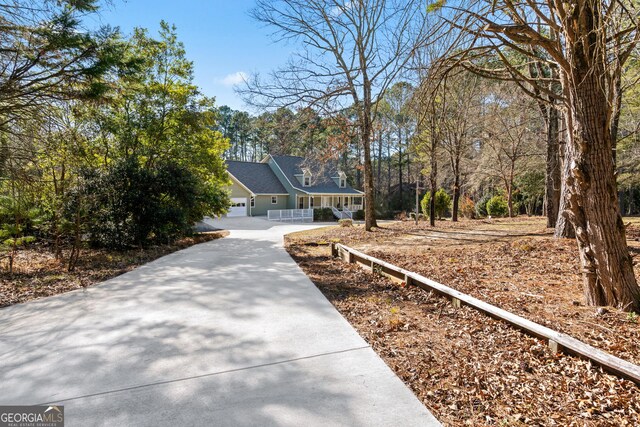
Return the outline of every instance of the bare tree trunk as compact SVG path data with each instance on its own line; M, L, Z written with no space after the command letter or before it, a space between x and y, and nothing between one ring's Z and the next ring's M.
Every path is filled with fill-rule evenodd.
M390 144L388 141L387 148L387 195L386 199L387 201L387 210L390 211L391 209L390 194L391 196L391 151Z
M407 150L405 151L405 155L407 166L406 168L407 172L407 182L409 185L412 177L411 172L411 164L410 153L408 145L409 145L409 141L407 141Z
M640 311L640 288L637 284L626 240L625 229L619 210L612 152L613 144L610 134L607 97L602 89L601 73L590 64L586 68L577 55L575 73L572 77L577 83L568 92L571 108L567 112L567 121L570 130L566 156L570 161L570 171L567 183L569 190L568 205L568 215L575 228L583 274L585 299L589 305L609 305L625 310ZM579 54L585 46L577 44L576 50Z
M513 191L514 183L515 167L515 163L512 159L510 171L508 179L510 179L506 183L508 212L509 218L513 218Z
M560 153L562 169L561 182L561 193L559 203L557 220L556 220L554 236L556 238L575 238L575 234L574 229L566 214L568 207L569 189L567 184L570 174L570 162L566 154L566 142L561 145Z
M400 143L399 144L399 152L398 165L399 169L398 170L399 188L400 206L400 210L404 211L404 199L403 184L402 161L403 161L402 154L402 147Z
M546 169L545 180L545 197L544 202L548 228L555 228L560 208L561 186L561 161L559 151L559 112L551 106L548 107L547 134Z
M376 186L378 190L377 193L378 196L381 196L382 183L381 180L381 174L382 152L382 145L383 137L382 139L383 132L381 131L379 132L378 143L377 176Z
M617 78L615 84L615 93L613 111L611 122L611 132L610 132L612 144L612 154L614 169L615 170L617 163L617 145L619 126L620 119L621 115L623 91L621 78ZM622 71L620 66L618 63L617 66L619 75L622 75Z
M435 227L435 214L436 216L435 208L435 204L436 190L432 180L430 187L430 200L429 207L430 221L430 225L431 227Z
M374 195L373 174L371 158L371 138L373 127L371 112L371 88L365 75L365 81L363 107L361 118L362 122L361 132L362 144L364 159L364 173L365 213L365 231L371 231L373 227L377 227L377 222L375 216L375 204Z
M432 133L431 149L430 170L430 204L429 208L430 216L430 225L435 228L435 202L437 187L437 166L436 149L437 143Z
M453 198L452 209L453 209L452 214L452 222L458 222L459 197L460 198L460 175L458 170L456 169L454 172Z

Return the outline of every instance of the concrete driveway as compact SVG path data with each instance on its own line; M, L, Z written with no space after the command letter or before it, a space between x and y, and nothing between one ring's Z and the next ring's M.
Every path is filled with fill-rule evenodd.
M440 425L314 286L282 248L282 235L314 225L280 225L252 217L214 221L215 225L232 230L229 237L199 245L171 254L123 275L87 289L0 309L0 405L56 403L65 405L66 426L228 426L328 426L423 426Z

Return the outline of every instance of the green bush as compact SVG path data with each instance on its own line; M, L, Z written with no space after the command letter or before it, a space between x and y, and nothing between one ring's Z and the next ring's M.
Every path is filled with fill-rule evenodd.
M314 221L331 221L335 219L331 208L324 207L326 208L314 208Z
M502 195L496 195L489 200L486 205L486 210L488 214L493 217L505 217L508 213L508 206L507 202Z
M210 184L185 167L173 162L160 163L151 168L145 168L134 159L119 161L106 171L85 171L81 188L70 208L69 216L73 217L78 209L82 209L87 222L86 231L93 246L114 248L119 249L134 246L146 246L153 243L165 243L172 239L191 234L193 224L204 216L218 211L228 204L228 198L225 191Z
M353 212L353 220L363 220L365 219L365 215L364 210L361 209Z
M475 206L475 210L478 217L485 217L488 215L487 208L486 209L488 201L495 195L491 193L490 194L486 194L482 197L480 199L476 204Z
M451 202L451 198L447 192L441 187L435 194L435 214L438 219L442 219L446 215L450 208ZM427 192L423 198L421 202L421 209L426 218L430 216L430 210L429 206L430 202L430 192Z

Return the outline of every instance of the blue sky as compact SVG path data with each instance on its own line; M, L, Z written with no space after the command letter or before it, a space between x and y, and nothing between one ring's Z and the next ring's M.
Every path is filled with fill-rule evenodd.
M186 0L114 0L112 4L107 6L101 11L99 19L102 23L120 27L124 34L130 34L135 26L147 28L156 35L161 19L176 25L179 39L184 43L188 59L193 61L195 69L195 82L206 96L215 96L217 106L227 105L235 109L249 110L233 91L233 83L239 80L240 73L250 74L255 71L265 74L287 61L290 48L284 45L274 43L269 35L271 30L249 17L248 12L254 5L254 0L212 0L206 1Z

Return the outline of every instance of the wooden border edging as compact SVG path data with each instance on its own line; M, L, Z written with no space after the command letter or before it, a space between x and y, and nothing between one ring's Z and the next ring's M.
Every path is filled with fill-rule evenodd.
M480 300L422 276L340 244L332 243L331 248L332 255L350 263L357 263L373 272L378 272L395 280L427 290L432 291L453 301L460 305L466 305L484 313L495 319L504 321L530 335L547 341L551 349L556 352L560 351L589 360L601 366L604 370L640 384L640 366L636 365L578 340L566 334L551 329Z

